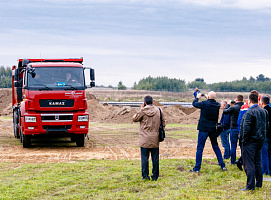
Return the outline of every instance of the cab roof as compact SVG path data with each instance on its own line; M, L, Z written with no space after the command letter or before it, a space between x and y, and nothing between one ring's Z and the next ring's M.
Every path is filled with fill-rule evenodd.
M31 65L33 67L78 67L82 68L82 64L77 63L59 62L40 62L36 63L32 63L28 64Z
M50 62L51 63L55 65L53 66L62 66L66 65L67 67L67 63L69 63L79 67L82 67L82 65L79 65L83 63L83 57L79 58L75 58L57 59L19 59L18 62L18 68L21 68L25 60L27 63L31 63L33 67L33 63L34 64L38 67L42 62L42 66L44 66L43 64L44 62L47 66L51 66ZM40 64L38 65L35 64Z

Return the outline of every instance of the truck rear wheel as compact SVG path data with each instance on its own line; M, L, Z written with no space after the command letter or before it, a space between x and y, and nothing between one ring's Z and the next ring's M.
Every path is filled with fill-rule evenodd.
M27 148L31 147L31 137L27 135L22 134L22 140L23 148Z
M14 110L13 113L13 122L14 134L15 138L20 138L19 129L18 115L17 110Z
M79 147L84 147L85 141L85 134L78 134L76 137L76 145Z

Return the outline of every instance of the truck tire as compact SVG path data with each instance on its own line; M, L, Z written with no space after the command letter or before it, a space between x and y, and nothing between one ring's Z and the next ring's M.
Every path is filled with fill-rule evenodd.
M20 141L22 144L23 139L22 130L20 125L19 128L19 135Z
M72 135L71 138L71 142L76 142L76 135Z
M76 143L77 147L84 147L85 141L85 134L78 134L76 137Z
M23 148L27 148L31 147L31 137L28 135L26 135L22 134L23 138L22 136L22 140Z
M13 122L14 134L15 138L19 139L20 138L19 129L18 114L17 110L14 110L13 113Z

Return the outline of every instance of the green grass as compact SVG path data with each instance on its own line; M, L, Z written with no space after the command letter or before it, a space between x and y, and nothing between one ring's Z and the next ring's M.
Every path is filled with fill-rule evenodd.
M1 175L0 188L0 199L268 199L271 195L271 182L264 182L262 189L246 192L238 191L245 187L246 179L245 173L240 171L234 166L229 166L227 172L222 172L216 160L204 160L202 167L201 173L197 174L188 172L194 164L194 160L185 159L179 160L167 160L160 160L160 176L157 182L151 181L142 181L141 177L140 160L135 160L131 161L123 160L114 161L110 160L92 160L75 163L41 164L24 164L0 163L0 171Z
M0 120L3 119L12 119L12 117L8 116L0 116Z

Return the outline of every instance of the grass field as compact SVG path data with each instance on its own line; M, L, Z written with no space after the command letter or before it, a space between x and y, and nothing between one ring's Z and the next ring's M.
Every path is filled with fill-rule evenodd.
M5 162L0 162L0 199L270 199L271 195L271 182L263 182L263 188L253 191L243 192L238 190L245 187L246 183L246 176L244 172L238 170L236 166L231 166L228 159L226 160L227 172L222 172L215 159L203 159L201 172L198 174L188 172L195 165L195 159L164 159L160 160L160 176L157 182L153 181L141 181L141 173L140 158L134 160L107 160L103 159L79 160L74 159L66 163L29 164L27 163ZM90 129L102 138L108 137L112 140L117 135L121 135L128 134L137 141L139 124L124 124L90 123ZM171 138L171 140L186 139L196 140L197 136L196 125L172 124L168 124L166 128L167 137ZM113 150L114 145L110 144ZM197 147L193 145L193 150ZM91 154L93 149L88 152ZM13 141L10 137L9 141ZM134 148L138 149L137 145Z
M166 159L160 161L160 173L161 177L157 181L141 181L140 160L135 160L131 161L123 160L111 161L113 160L92 160L73 163L43 164L26 164L0 163L1 182L0 180L0 199L269 199L271 196L271 182L264 182L262 189L246 192L238 191L245 186L246 178L245 173L240 171L234 166L229 166L227 172L222 172L217 164L217 160L204 160L202 169L200 174L197 174L188 172L194 164L194 160L172 160Z

